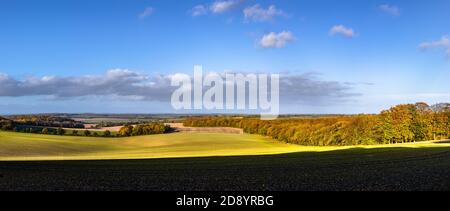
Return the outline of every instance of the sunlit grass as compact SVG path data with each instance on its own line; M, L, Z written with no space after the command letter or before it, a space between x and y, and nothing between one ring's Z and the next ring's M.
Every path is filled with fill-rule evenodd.
M419 148L424 147L449 147L450 144L436 144L429 142L408 144L337 147L329 146L325 147L309 146L302 146L278 142L271 139L256 135L242 134L185 133L180 133L122 138L103 138L87 137L61 136L5 132L0 132L0 160L89 160L112 159L133 159L156 158L184 157L226 156L249 155L262 155L279 154L297 152L323 152L328 151L358 148L365 149L399 147Z

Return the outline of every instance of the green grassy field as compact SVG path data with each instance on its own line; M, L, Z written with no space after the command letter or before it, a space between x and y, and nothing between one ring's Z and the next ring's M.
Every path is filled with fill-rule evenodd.
M150 158L214 156L239 155L251 155L272 154L292 152L299 150L298 146L290 145L277 142L263 137L252 135L218 134L188 133L178 133L158 135L144 136L121 138L105 138L61 136L5 132L0 132L0 160L84 160L107 159L139 159Z
M194 133L179 133L145 136L121 138L106 138L61 136L5 132L0 132L0 160L84 160L129 159L162 158L191 157L226 156L249 155L260 155L277 154L297 152L315 152L350 149L355 147L325 147L303 146L281 143L258 135L236 134ZM441 147L450 146L450 144L417 143L415 144L363 146L358 146L358 148L368 148L405 147L413 148L424 147Z

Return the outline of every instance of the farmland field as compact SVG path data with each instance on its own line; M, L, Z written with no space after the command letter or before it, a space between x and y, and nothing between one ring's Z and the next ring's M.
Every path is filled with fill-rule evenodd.
M158 135L129 137L123 138L105 138L45 135L20 133L0 132L0 160L70 160L125 159L163 158L172 157L193 157L239 155L250 155L273 154L295 152L305 148L299 146L281 143L270 139L255 135L239 134L199 133L177 133ZM311 150L323 148L312 147Z
M60 136L50 136L31 134L0 132L0 190L450 190L450 143L421 143L351 147L310 147L284 144L263 137L243 134L183 133L125 138L95 138Z

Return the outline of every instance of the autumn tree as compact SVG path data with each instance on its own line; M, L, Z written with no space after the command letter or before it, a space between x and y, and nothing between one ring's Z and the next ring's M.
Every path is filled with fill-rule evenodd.
M119 131L119 135L122 136L131 136L133 132L133 126L130 125L122 127Z

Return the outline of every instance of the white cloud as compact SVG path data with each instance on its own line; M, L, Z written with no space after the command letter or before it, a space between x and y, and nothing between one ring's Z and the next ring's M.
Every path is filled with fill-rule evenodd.
M294 41L295 39L294 34L288 31L283 31L279 33L271 32L269 33L264 35L259 41L259 46L263 48L281 48L285 47L287 43L290 43Z
M234 8L243 2L243 0L217 0L219 1L215 1L210 7L211 12L217 14L223 13L228 11Z
M205 15L209 13L217 14L221 14L229 11L235 8L245 0L217 0L211 4L201 4L196 6L192 8L189 12L193 17Z
M448 36L444 36L440 39L435 41L428 42L424 42L419 45L419 48L423 50L432 49L444 49L448 57L450 57L450 39Z
M329 33L333 36L337 34L341 34L345 36L345 37L352 38L356 35L353 29L352 28L348 28L343 25L336 25L331 28Z
M208 12L208 8L206 6L202 5L199 5L195 6L195 7L191 9L190 14L195 17L198 16L206 15Z
M400 9L397 7L392 5L384 4L382 5L380 5L379 8L382 12L386 13L393 16L400 16Z
M281 10L278 10L275 5L271 5L266 9L263 8L258 4L255 5L250 7L245 8L243 12L245 17L246 22L247 21L251 21L260 22L269 21L273 20L275 16L282 16L286 14Z
M155 10L153 7L147 7L143 12L139 14L139 18L142 19L144 19L149 16L153 14Z
M427 49L439 47L450 47L450 40L448 36L444 36L440 39L435 41L429 42L425 42L420 44L419 47L422 49Z

